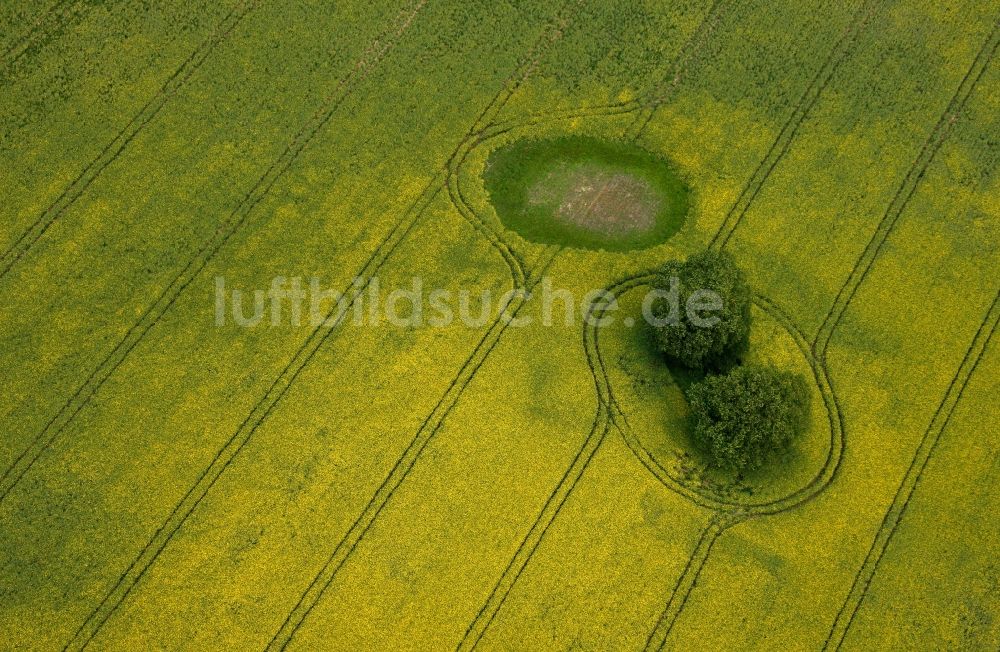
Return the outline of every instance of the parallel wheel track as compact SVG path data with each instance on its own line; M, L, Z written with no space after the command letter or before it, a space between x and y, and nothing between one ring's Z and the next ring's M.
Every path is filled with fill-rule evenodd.
M109 165L116 161L147 125L151 123L170 99L178 93L202 66L219 44L226 40L240 23L258 4L259 0L245 0L233 8L214 29L211 35L194 50L171 75L155 95L144 105L100 152L35 220L0 256L0 280L4 279L12 269L42 237L48 230L87 190Z
M978 53L944 112L934 127L898 190L859 260L853 267L811 345L814 356L827 386L823 388L836 402L836 396L826 362L827 348L834 332L861 284L864 280L938 150L944 142L995 53L1000 39L1000 23L998 23ZM868 586L883 552L913 489L903 490L912 474L908 472L896 496L906 495L895 521L891 519L892 507L877 535L872 549L835 621L827 640L826 647L839 647ZM917 478L928 460L917 460L924 449L928 459L934 447L925 448L924 442L936 442L941 430L932 435L933 421L910 468ZM670 609L676 598L673 594L654 631L669 631L681 611ZM843 440L834 465L827 464L829 471L824 487L836 477L842 456ZM717 239L724 247L737 226L733 226L727 235ZM956 380L966 366L964 361L952 382L949 394L956 385ZM666 639L661 640L650 638L659 646L647 649L662 649ZM838 408L837 417L843 430L843 421ZM963 388L969 377L965 377L958 387ZM777 511L785 511L796 505L789 505ZM946 393L942 406L950 400ZM888 535L882 533L886 528L890 528ZM867 580L858 579L867 573ZM941 426L942 431L947 422L946 418ZM968 374L976 367L972 364ZM707 554L701 563L707 562Z
M87 646L131 592L158 557L172 538L264 420L269 415L330 332L320 336L318 328L274 381L268 391L218 453L138 555L125 570L111 589L85 620L64 649L78 650ZM326 124L353 88L352 82L364 77L374 64L380 61L407 29L425 4L427 0L416 0L410 6L403 9L392 27L372 44L349 74L343 78L324 104L303 127L235 211L230 221L221 226L214 239L203 247L202 252L161 296L167 299L143 329L139 337L145 335L226 241L245 221L254 207L261 201L311 140ZM426 206L437 193L423 194L414 206ZM139 338L132 338L125 354L137 344ZM377 264L379 252L375 253L369 260L369 264ZM364 287L352 288L347 291L363 292ZM123 360L123 355L110 371L119 366ZM393 240L394 233L390 233L386 240ZM146 314L153 314L153 307Z
M400 33L389 31L380 39L376 39L351 71L339 81L334 90L308 121L304 124L279 156L246 194L227 219L220 224L210 239L203 243L195 255L162 291L155 302L149 306L115 346L90 373L83 382L0 478L0 504L4 501L17 484L90 401L96 393L124 362L133 349L137 346L234 234L242 228L253 211L290 167L313 138L325 126L342 103L360 82L391 48ZM417 0L411 7L403 10L396 22L403 21L399 29L405 29L426 0Z

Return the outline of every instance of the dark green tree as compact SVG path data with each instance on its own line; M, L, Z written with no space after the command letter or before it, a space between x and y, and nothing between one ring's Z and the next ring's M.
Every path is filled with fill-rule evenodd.
M722 375L709 376L689 387L687 397L690 409L691 434L695 444L707 452L718 466L735 471L757 469L775 454L786 450L809 427L810 399L807 383L801 375L766 366L746 364Z
M657 346L669 359L698 372L717 372L727 370L737 363L748 347L752 293L744 274L726 252L707 250L691 256L685 261L669 261L658 270L652 286L658 291L647 316L652 325Z

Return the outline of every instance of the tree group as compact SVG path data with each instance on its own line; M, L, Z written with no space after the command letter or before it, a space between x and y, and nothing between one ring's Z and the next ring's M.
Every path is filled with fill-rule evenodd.
M686 395L690 410L690 432L693 442L708 454L716 465L737 472L759 468L776 454L787 450L808 427L810 400L808 385L801 375L768 366L741 363L749 347L752 293L744 275L729 255L722 252L708 251L691 256L685 261L669 261L659 271L653 284L662 297L652 303L654 337L660 351L673 363L682 365L699 379L687 388ZM693 297L706 296L705 291L719 297L710 321L688 309Z

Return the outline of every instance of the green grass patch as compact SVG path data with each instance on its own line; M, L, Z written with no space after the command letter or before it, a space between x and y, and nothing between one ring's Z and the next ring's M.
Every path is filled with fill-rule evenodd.
M583 136L564 136L559 138L517 141L499 148L490 154L483 176L483 181L501 222L530 241L591 249L624 250L644 248L666 241L682 227L689 208L688 189L666 158L623 141L609 141Z

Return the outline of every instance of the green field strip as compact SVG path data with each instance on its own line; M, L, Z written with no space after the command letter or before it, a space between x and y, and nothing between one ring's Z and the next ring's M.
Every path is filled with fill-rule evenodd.
M255 433L251 449L232 460L232 465L201 502L94 643L99 647L145 647L158 638L179 642L194 639L209 647L261 648L266 645L328 554L331 535L348 529L462 365L467 352L484 331L457 323L445 328L408 329L389 325L356 325L348 321L314 359L271 416ZM476 243L473 230L439 196L423 221L399 248L396 261L378 277L384 293L393 287L407 287L415 275L437 288L490 290L496 296L510 288L503 265L486 243ZM191 553L203 545L207 533L221 545L206 556ZM198 614L212 614L213 627L205 629ZM246 545L246 555L217 553ZM242 602L237 614L229 610L234 599ZM160 619L166 604L170 615Z
M841 63L856 33L865 27L866 13L853 4L807 11L800 5L771 5L739 5L724 16L695 71L672 100L665 103L652 119L642 140L649 147L665 150L678 164L682 174L690 178L694 193L693 229L698 231L697 249L702 247L716 235L726 215L743 213L766 178L772 160L780 156L780 144L787 140L795 124L815 98L829 68ZM715 185L721 177L732 184L735 190L724 193L698 191L706 176ZM771 37L758 43L747 41L746 32L762 32ZM781 77L781 86L768 93L759 92L773 78ZM782 30L774 33L775 17L780 15ZM744 157L737 168L731 165L733 155ZM818 15L825 17L821 23L815 23ZM755 168L759 172L744 180Z
M977 54L945 111L941 116L893 198L875 233L845 282L817 334L815 344L817 349L825 351L832 335L849 304L874 262L882 245L907 205L937 152L948 137L976 86L982 79L1000 44L1000 21L996 21L992 32Z
M6 92L0 98L0 160L9 170L4 190L4 219L0 234L0 279L87 187L186 82L256 3L227 4L171 3L149 10L123 3L108 5L90 12L83 24L38 55L22 79L8 82Z
M619 437L613 436L600 448L589 471L581 480L523 572L514 590L476 648L482 650L505 649L564 650L575 646L584 649L641 649L649 632L649 625L661 614L664 595L682 574L683 569L707 519L706 513L666 488L641 466Z
M190 100L171 107L190 112L197 110L219 129L209 138L190 136L199 146L181 140L171 148L162 128L176 134L192 116L172 115L144 133L144 147L134 146L116 167L117 178L104 175L86 201L75 206L73 220L62 219L50 233L61 232L59 238L48 238L8 276L0 290L11 306L1 325L5 381L8 387L0 414L11 432L4 449L0 496L4 495L45 447L65 427L232 235L238 232L313 136L351 92L377 55L360 47L350 55L363 57L348 66L339 82L331 82L309 56L288 60L281 80L297 90L282 99L302 101L320 93L302 85L303 80L326 79L321 89L330 95L318 107L301 105L295 110L276 110L274 98L237 84L230 95L220 95L215 103L205 103L202 93L211 92L216 81L209 78L189 86ZM244 48L245 62L212 60L208 63L262 72L271 64L259 41L249 34L232 45ZM324 23L317 24L312 44L302 30L294 37L308 55L329 46ZM217 115L224 101L237 107L246 100L249 114ZM403 18L398 4L383 8L389 25ZM114 261L97 269L86 262L90 259ZM279 22L280 39L289 39L289 31ZM150 192L141 202L128 192ZM263 11L251 18L272 19ZM176 155L167 165L163 153ZM293 14L289 28L300 22Z
M269 392L265 399L260 402L247 419L245 423L246 428L239 428L231 440L236 443L230 451L228 447L220 451L216 459L221 460L218 465L214 465L205 472L218 477L214 472L221 472L228 464L231 459L227 454L235 455L241 446L246 443L256 427L267 415L290 383L303 367L305 362L316 350L316 348L307 349L303 346L296 355L288 364L286 368L287 374L282 374L276 382L280 384L273 385L272 389L277 388L276 392ZM309 243L313 253L318 257L314 259L312 264L316 264L319 261L328 261L330 250L329 245L330 241L328 237L324 238L324 233L318 233L314 241ZM136 559L135 566L142 567L148 560L151 564L151 558L157 554L161 544L166 545L166 539L157 540L151 541L147 548L150 553L144 558ZM409 221L411 227L413 222L420 213L419 206L418 209L414 213L404 210L401 215L397 213L390 215L394 219L398 219L397 226ZM433 187L441 188L437 181L432 180L432 184L428 187L429 191L423 194L427 197L418 200L424 203L431 200L436 193ZM493 87L490 92L495 92L496 85L496 81L484 80L476 85L476 90L482 92L478 86L482 86L489 85ZM283 252L286 257L289 250L289 245L284 243L280 243L284 246L275 247L274 255ZM405 104L398 107L398 111L407 116L413 116L413 111ZM475 60L467 58L457 60L463 65L475 66ZM181 510L181 515L171 527L175 530L184 519L183 510ZM429 167L433 170L435 164L428 164L431 162L426 162L419 167L425 170ZM399 239L409 227L402 228L399 236L392 236L397 244ZM386 204L391 204L396 195L391 194L386 197ZM429 132L426 127L422 129L417 127L415 133L426 134ZM201 491L198 487L193 487L194 495L199 495ZM500 95L496 95L495 99L504 93L513 91L505 87ZM378 123L373 120L372 125L372 129L378 129ZM317 337L315 341L317 345L322 343L323 338ZM211 279L206 280L206 290L210 290L209 286ZM366 135L369 140L365 141L369 146L371 143L371 135ZM300 194L302 190L301 185L294 190ZM316 177L315 172L313 170L307 177ZM518 16L514 15L509 17L512 20L518 20ZM204 315L204 304L202 304L202 308L199 315ZM432 148L431 155L438 153L436 149ZM511 58L517 57L517 52L512 52ZM441 92L437 89L429 89L429 92ZM469 105L463 105L463 110L469 110ZM382 241L384 243L391 237L387 235ZM320 246L325 243L327 249L324 251ZM382 257L388 254L388 250L381 253ZM370 174L370 170L366 168L366 176ZM445 79L441 82L447 84L449 80ZM472 108L478 108L474 102ZM356 216L356 214L350 216L353 220ZM378 243L377 241L372 243L375 247ZM136 576L134 573L131 576L134 580ZM183 321L184 315L178 317ZM377 258L373 253L372 260ZM437 128L429 130L433 133ZM426 174L422 170L419 174ZM375 206L378 206L379 202L375 202ZM384 228L381 235L385 235ZM494 24L493 28L499 30ZM475 38L474 34L469 38ZM461 122L467 122L464 118ZM433 117L427 117L428 120ZM488 109L485 113L489 113ZM163 536L168 538L166 534ZM302 243L299 243L300 248ZM167 532L171 531L168 528ZM129 573L133 572L130 569ZM450 106L445 108L451 108Z
M911 15L912 7L877 14L850 64L834 77L827 91L827 99L819 102L787 155L787 164L777 167L772 181L732 242L732 251L748 265L758 290L785 305L779 292L794 282L797 286L795 306L785 306L808 333L823 329L822 338L827 338L835 319L821 319L832 300L835 304L829 315L839 313L874 257L878 244L905 206L924 169L945 137L995 50L994 15L982 15L985 8L969 7L947 21ZM910 29L915 21L926 34L927 50L907 51L892 36L894 29ZM903 101L907 110L891 123L876 119L872 106L897 107ZM971 34L967 16L981 16ZM874 232L878 236L867 241L858 235ZM939 74L929 88L928 76L932 71ZM798 283L804 276L810 283Z
M580 6L578 19L568 26L560 47L540 58L535 74L525 84L521 93L508 104L503 116L515 118L535 112L540 105L550 112L576 111L583 107L628 106L662 87L666 78L664 64L676 57L676 48L687 40L709 15L720 15L731 11L731 2L698 0L658 8L657 12L644 11L626 3L586 3Z
M839 649L869 588L879 564L901 521L916 487L965 389L970 378L977 368L1000 320L1000 293L998 293L987 315L962 361L962 365L951 383L918 447L868 552L862 565L856 574L850 591L840 610L824 645L825 649Z
M83 16L92 8L92 4L78 0L47 0L36 2L30 0L26 2L9 2L0 12L0 26L3 26L4 41L0 46L0 79L6 77L11 69L49 42L57 38Z
M939 185L953 186L953 156L963 151L960 127L928 173L855 299L831 345L830 370L846 422L846 452L836 478L823 494L793 511L735 526L720 539L700 583L668 644L682 647L701 640L710 645L752 649L767 640L790 641L807 648L823 646L823 636L849 588L843 586L844 578L853 576L870 546L878 522L882 520L937 405L960 372L956 371L993 298L986 281L992 277L990 258L943 256L938 252L958 248L973 235L986 252L998 242L995 228L985 233L979 216L986 189L975 184L988 184L989 177L973 176L972 189L949 197L939 195ZM745 598L741 611L720 620L717 600L739 589ZM766 579L762 579L749 551L766 548L773 557ZM943 216L931 207L938 203L948 207ZM948 330L941 330L941 320L947 320Z
M998 570L996 563L997 535L996 520L1000 510L1000 468L993 436L998 418L996 396L1000 395L1000 350L994 337L968 384L919 481L893 537L883 555L841 649L996 649L1000 644L1000 596L997 592Z
M52 201L29 222L24 211L16 210L17 202L12 196L6 209L17 213L17 217L8 226L12 241L0 255L0 280L6 275L59 217L80 197L108 165L114 162L144 127L152 121L171 97L177 93L198 70L219 44L226 39L254 6L254 2L244 2L235 7L218 21L208 34L171 73L169 67L172 61L144 72L153 82L165 78L163 84L131 118L121 118L122 128L112 137L110 133L88 134L89 142L81 147L80 142L67 142L63 132L71 126L70 138L81 139L79 104L88 104L86 96L74 98L75 102L64 108L69 115L60 120L55 111L19 97L13 98L19 106L29 106L37 112L45 111L45 120L42 125L26 125L8 136L11 141L19 141L19 148L31 152L28 156L16 159L16 167L22 171L26 199L33 208L40 201ZM42 167L53 161L64 167L79 160L80 172L54 198L39 194L36 185L38 177L48 173L60 180L66 173L52 173ZM106 130L112 120L91 108L87 123ZM135 69L106 71L98 77L126 78L137 75ZM44 133L42 148L34 145L30 136L22 142L23 132L34 134ZM161 49L160 44L147 42L143 45L155 51ZM28 97L38 93L38 88L32 87L25 90ZM90 145L103 140L107 143L99 150ZM113 62L134 61L130 58L112 57ZM115 106L115 113L122 113L120 106ZM129 95L135 94L136 88L132 87ZM95 72L87 71L87 76L94 76ZM67 156L67 151L79 157ZM64 89L61 94L70 95Z

